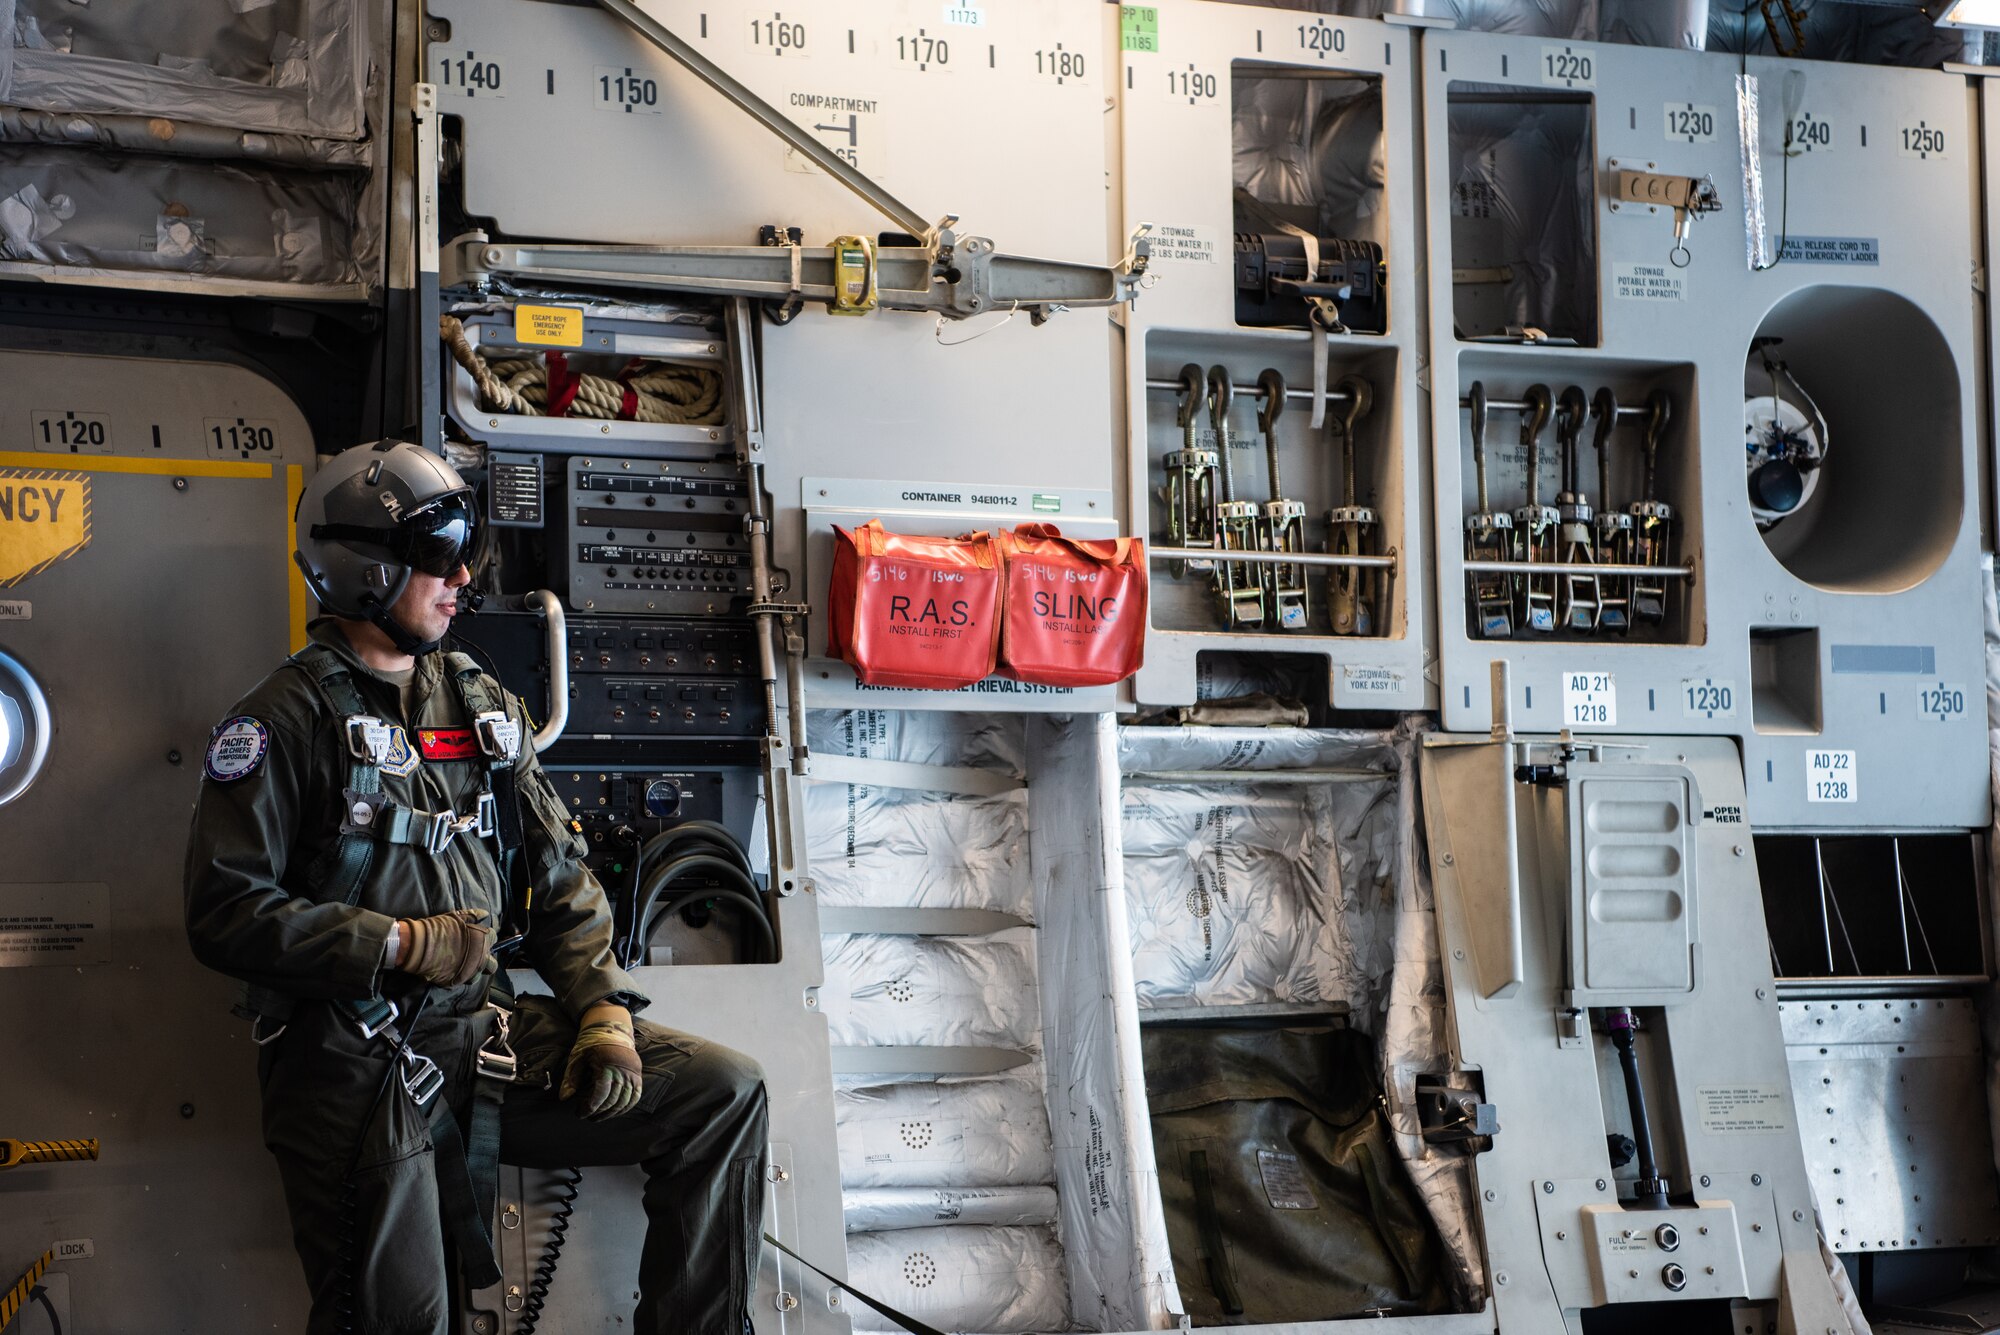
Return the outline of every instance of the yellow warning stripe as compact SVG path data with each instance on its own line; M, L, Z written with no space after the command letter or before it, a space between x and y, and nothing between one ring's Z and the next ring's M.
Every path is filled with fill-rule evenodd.
M44 1252L4 1297L0 1297L0 1332L4 1332L31 1293L41 1276L53 1260L53 1249Z
M304 485L303 472L301 465L286 465L286 527L290 648L294 653L306 646L307 592L302 573L296 562L290 559L292 553L297 551L296 516Z
M38 452L0 452L0 467L46 469L55 464L85 472L163 475L204 477L271 478L273 465L266 463L202 459L131 458L103 456L61 455Z

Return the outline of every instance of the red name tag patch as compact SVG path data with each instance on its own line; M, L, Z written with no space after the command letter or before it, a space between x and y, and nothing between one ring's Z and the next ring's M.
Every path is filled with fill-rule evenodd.
M420 754L426 760L468 760L476 758L480 753L472 730L467 728L448 728L444 729L416 729Z

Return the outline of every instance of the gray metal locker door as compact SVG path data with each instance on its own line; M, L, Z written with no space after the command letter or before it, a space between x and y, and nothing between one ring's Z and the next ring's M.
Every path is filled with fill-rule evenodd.
M314 457L302 415L277 387L238 365L0 351L0 562L66 554L31 575L0 565L0 652L33 677L46 697L47 749L40 771L0 817L0 1138L102 1140L101 1161L19 1167L0 1175L0 1286L58 1241L76 1242L43 1281L64 1328L107 1333L301 1327L305 1298L274 1169L259 1135L254 1049L229 1013L235 985L194 962L182 927L181 860L210 730L301 635L307 599L290 563L292 506ZM0 795L24 778L26 751L0 767ZM31 1303L27 1330L43 1330L49 1317ZM0 671L0 695L27 693ZM52 521L64 531L53 540L30 529Z

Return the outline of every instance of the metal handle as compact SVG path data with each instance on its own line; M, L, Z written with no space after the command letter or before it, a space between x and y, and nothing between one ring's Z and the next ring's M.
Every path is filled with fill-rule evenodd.
M564 610L556 594L539 588L525 596L524 606L544 616L547 630L547 650L550 669L549 697L549 717L532 738L533 748L538 755L559 739L566 726L569 710L568 651Z

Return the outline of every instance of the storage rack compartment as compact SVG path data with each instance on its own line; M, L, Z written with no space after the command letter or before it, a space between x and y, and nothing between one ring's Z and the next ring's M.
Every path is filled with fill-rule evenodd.
M1023 722L1017 717L854 710L811 714L808 732L821 775L804 794L808 861L820 910L826 978L816 997L833 1045L850 1278L888 1303L941 1326L1000 1333L1064 1328L1071 1307L1056 1226L1057 1197L1044 1087L1035 890L1030 870ZM856 1312L856 1329L892 1329L871 1312Z
M1477 1306L1464 1159L1429 1150L1422 1185L1411 1189L1401 1157L1418 1143L1412 1101L1416 1071L1433 1068L1442 1056L1422 1005L1389 1005L1434 951L1429 914L1399 914L1393 886L1404 873L1400 845L1411 836L1410 737L1400 733L1288 728L1128 727L1115 730L1121 809L1119 859L1148 1108L1160 1190L1176 1292L1162 1296L1165 1311L1193 1313L1197 1324L1249 1324L1434 1313ZM1298 1098L1277 1091L1291 1062L1316 1063L1315 1092L1274 1122L1260 1100ZM1389 1092L1390 1120L1370 1129L1371 1111L1332 1112L1335 1085L1372 1107L1378 1080ZM1333 1187L1355 1168L1343 1155L1379 1136L1359 1160L1383 1175L1361 1193ZM1254 1283L1273 1253L1292 1277L1280 1283ZM1326 1118L1345 1125L1338 1149L1321 1136ZM1212 1232L1200 1225L1208 1191L1218 1207ZM1218 1127L1259 1128L1248 1140Z
M1358 335L1388 332L1386 172L1381 77L1239 60L1231 66L1235 322L1248 327L1318 328Z
M1123 755L1109 714L1046 718L856 710L812 715L815 776L805 811L812 877L826 943L827 981L816 996L836 1045L849 1244L849 1275L861 1286L943 1329L1168 1329L1184 1308L1174 1288L1140 1054L1141 1026L1252 1020L1322 1026L1352 1009L1385 1037L1378 1077L1391 1089L1392 1158L1407 1158L1446 1244L1435 1255L1457 1309L1481 1307L1463 1159L1423 1152L1411 1093L1416 1072L1440 1061L1429 912L1398 912L1414 798L1404 783L1408 736L1292 729L1135 728ZM1204 852L1209 918L1196 915L1191 838L1228 862L1226 886ZM1467 1316L1430 1332L1491 1329L1490 1317ZM1134 926L1140 901L1156 931L1147 950ZM997 1303L987 1268L1005 1280L1012 1305ZM1127 886L1148 876L1159 892L1129 899ZM1128 840L1149 867L1123 869Z
M739 419L732 356L720 317L702 304L599 305L567 295L519 301L463 303L446 314L441 332L447 414L465 436L499 448L654 457L703 458L732 449ZM563 415L549 415L552 394Z
M1566 641L1689 645L1706 642L1702 589L1696 575L1701 553L1700 480L1695 373L1691 365L1652 366L1603 358L1467 351L1459 359L1460 532L1467 572L1462 592L1466 636L1475 640Z
M1985 910L1979 868L1983 854L1979 839L1969 834L1758 834L1754 843L1770 934L1773 972L1782 985L1808 985L1820 980L1876 980L1902 986L1982 985L1986 977Z
M1596 345L1599 337L1593 98L1587 93L1453 82L1448 89L1448 179L1441 184L1449 196L1453 325L1459 340Z
M1398 348L1337 345L1328 366L1324 428L1310 427L1314 391L1310 349L1297 339L1216 336L1157 330L1148 334L1145 415L1153 574L1151 623L1155 631L1232 635L1239 646L1279 649L1289 640L1311 637L1403 638L1408 630L1397 556L1405 547L1401 406L1394 392L1402 354Z

